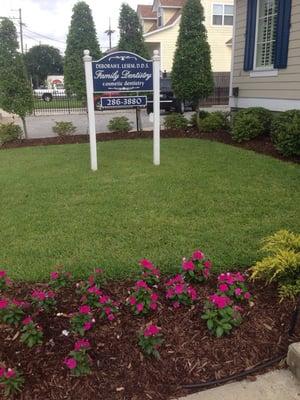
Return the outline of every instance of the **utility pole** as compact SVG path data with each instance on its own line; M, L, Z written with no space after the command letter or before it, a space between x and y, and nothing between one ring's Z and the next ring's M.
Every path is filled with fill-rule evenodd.
M109 36L109 50L113 49L112 48L112 34L116 32L115 31L111 29L111 20L109 17L109 29L104 32Z
M20 33L20 39L21 49L21 53L24 54L23 37L23 31L22 14L22 10L23 9L19 8L19 17Z

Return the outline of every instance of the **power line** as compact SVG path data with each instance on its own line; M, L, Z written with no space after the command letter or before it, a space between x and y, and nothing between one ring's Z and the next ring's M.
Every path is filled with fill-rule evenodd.
M35 32L31 30L26 27L25 26L26 31L30 32L30 33L46 39L60 43L65 45L66 43L66 42L56 39L52 37L41 34L37 32Z

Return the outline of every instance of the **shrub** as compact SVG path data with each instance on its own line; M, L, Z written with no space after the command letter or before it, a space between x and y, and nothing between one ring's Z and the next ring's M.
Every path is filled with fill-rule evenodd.
M248 290L245 281L246 280L245 275L239 272L234 273L226 272L228 273L223 273L218 276L218 294L224 294L229 297L233 299L238 301L249 300L251 299L251 295Z
M150 261L146 259L142 259L139 263L142 270L142 280L146 282L150 287L159 283L160 276L160 272Z
M239 311L241 307L233 306L232 302L228 296L215 294L210 296L204 307L204 312L201 317L203 319L207 321L207 326L210 331L215 335L219 337L229 333L235 327L241 324L242 320L241 315Z
M51 308L55 306L56 302L54 298L55 297L55 293L51 291L45 292L47 291L39 290L34 290L31 294L32 301L33 305L37 306L37 307L46 311L47 312L49 312Z
M4 390L4 396L6 397L10 397L17 393L17 392L21 392L23 384L24 384L24 379L22 375L15 369L11 369L11 368L6 369L2 367L0 367L0 385Z
M132 311L135 315L146 315L152 311L157 310L158 306L158 295L154 292L152 290L144 280L140 280L136 282L134 289L130 292L130 296L127 300L127 304L131 307Z
M158 359L160 358L160 355L158 351L159 346L161 345L163 341L162 337L160 333L160 328L155 325L150 325L143 331L145 332L140 333L139 340L139 345L142 349L145 354L149 356L153 356Z
M132 125L127 117L123 116L119 117L115 117L110 120L108 124L108 130L112 132L125 133L129 132L132 128Z
M101 310L101 318L106 318L110 321L112 321L116 319L115 315L119 310L119 304L111 299L109 296L105 295L101 295L99 298L99 306Z
M78 334L82 336L84 336L86 332L90 330L93 326L95 322L95 320L92 316L90 307L88 305L84 305L79 308L79 312L73 314L70 321L73 333Z
M277 232L263 241L262 251L266 253L266 257L256 263L250 270L252 274L251 279L265 279L268 283L275 282L278 284L278 288L281 299L288 298L296 298L300 293L300 235L289 232L290 231L282 230Z
M22 307L16 304L5 299L0 299L0 321L6 324L17 326L18 326L24 316L24 312L22 309Z
M223 130L225 130L229 128L229 122L228 118L230 114L219 111L208 113L203 118L199 118L199 125L198 127L201 132L217 132Z
M22 321L23 325L23 326L21 330L22 334L20 340L21 342L25 344L30 348L34 346L42 343L43 335L43 333L41 329L37 324L32 321L31 317L27 317Z
M71 274L69 272L61 271L54 271L50 273L50 283L51 287L55 290L58 290L64 287L67 287L70 283Z
M63 137L67 135L72 134L76 131L76 127L74 126L72 122L66 121L56 121L54 126L52 128L53 132L57 134L59 137Z
M165 128L168 129L172 130L181 129L187 129L188 125L188 119L181 114L179 113L172 113L170 114L165 116L164 123Z
M71 351L68 358L65 358L64 363L70 370L72 375L77 376L83 376L88 374L91 372L90 367L90 360L87 352L90 348L90 344L88 340L84 339L80 339L75 343L74 350Z
M182 265L181 269L181 273L187 281L192 282L202 282L208 278L210 274L210 270L212 266L211 261L206 258L203 252L197 249L189 260L184 259Z
M261 107L253 107L238 111L233 117L232 130L232 137L236 142L246 141L254 138L264 134L270 133L270 129L272 118L272 113L268 110Z
M273 121L272 126L272 135L271 133L272 140L277 150L285 156L300 155L300 110L291 110L286 112L276 115Z
M196 290L185 281L183 275L177 275L170 279L166 284L166 298L172 301L173 308L178 308L182 305L191 305L197 298L197 294Z
M0 124L0 145L19 139L22 137L23 132L20 126L13 123L9 123L5 124Z

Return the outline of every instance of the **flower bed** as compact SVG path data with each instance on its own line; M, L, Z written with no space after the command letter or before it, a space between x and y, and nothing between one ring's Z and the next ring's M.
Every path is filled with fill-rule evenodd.
M294 306L292 301L279 302L274 286L251 285L242 273L227 273L211 277L211 262L199 250L188 260L184 259L177 275L170 277L161 277L158 269L148 260L141 260L141 277L134 282L105 282L99 269L85 282L73 282L67 274L55 271L51 276L51 284L15 284L10 282L3 271L0 300L1 341L0 356L0 384L9 392L14 390L14 381L22 399L78 399L82 400L105 399L165 399L185 394L182 385L224 377L242 371L286 350L291 340L288 335L289 323Z

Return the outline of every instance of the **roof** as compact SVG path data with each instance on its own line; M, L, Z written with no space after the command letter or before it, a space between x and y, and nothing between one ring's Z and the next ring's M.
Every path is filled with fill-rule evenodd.
M183 7L186 1L187 0L160 0L160 3L162 7Z
M138 5L137 7L137 11L141 16L142 18L147 19L155 19L157 18L156 11L155 13L152 9L152 5Z
M151 33L155 33L157 31L171 27L178 19L181 15L181 9L178 9L166 24L161 27L158 28L156 22L154 23L153 24L146 34L147 35Z

